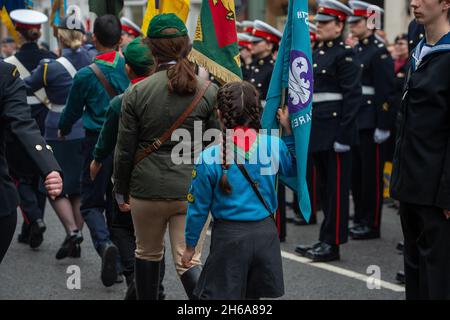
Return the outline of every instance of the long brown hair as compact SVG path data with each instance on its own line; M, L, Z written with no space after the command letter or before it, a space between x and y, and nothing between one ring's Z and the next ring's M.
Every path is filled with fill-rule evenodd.
M226 143L227 145L226 132L227 129L233 129L239 126L247 127L256 130L262 129L260 120L262 108L259 102L259 96L258 92L254 86L248 82L232 82L225 85L219 89L217 97L218 111L219 109L221 115L223 136L222 143L222 166L223 172L219 183L220 189L227 194L232 194L232 187L229 182L227 175L227 172L230 166L227 162L227 154Z
M187 35L173 38L156 38L152 39L146 38L145 42L149 47L156 61L157 65L167 63L171 61L176 61L177 63L169 67L168 72L169 84L168 82L169 91L182 95L193 94L196 90L198 82L194 71L194 67L187 58L191 48L189 37ZM178 30L173 28L163 29L163 33L168 34L178 33Z
M41 33L40 29L34 28L30 29L22 28L21 27L16 29L22 36L27 42L37 42L37 40L41 37Z

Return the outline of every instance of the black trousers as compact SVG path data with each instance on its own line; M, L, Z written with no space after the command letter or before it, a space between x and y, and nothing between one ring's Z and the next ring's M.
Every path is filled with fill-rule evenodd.
M17 211L15 210L9 215L0 217L0 265L9 247L13 237L15 230L17 222Z
M310 153L307 160L307 167L306 178L311 205L311 216L310 221L315 221L317 218L317 211L321 210L320 197L318 190L317 168L315 167L313 159ZM304 219L299 207L297 194L294 194L294 202L293 204L294 212L299 215L300 219L304 220Z
M404 257L406 284L406 299L410 300L425 299L439 300L446 299L450 299L450 220L446 220L442 209L434 207L400 203L400 213L404 238Z
M337 153L332 150L327 151L317 152L312 154L314 164L317 169L319 193L322 200L322 206L325 218L321 226L319 241L332 245L339 245L348 242L349 196L350 183L352 159L351 152Z
M374 130L361 130L359 135L361 144L353 149L352 174L351 188L355 207L355 224L359 224L367 226L374 229L380 229L383 200L383 194L384 144L376 144L373 139Z
M38 219L43 219L45 210L46 199L46 195L42 191L40 187L41 181L39 176L30 177L15 178L15 180L20 199L20 207L23 217L24 221L22 227L22 233L27 234L29 231L29 225L36 221Z

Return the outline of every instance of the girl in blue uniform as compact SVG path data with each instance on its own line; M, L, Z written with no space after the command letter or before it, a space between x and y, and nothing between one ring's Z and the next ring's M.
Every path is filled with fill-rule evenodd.
M272 213L277 209L276 175L295 176L296 172L295 161L293 155L294 143L289 120L288 111L279 110L278 115L285 134L282 138L259 134L261 109L256 89L247 82L235 82L224 85L218 92L218 115L221 122L224 138L222 144L209 147L201 153L192 175L193 179L188 198L189 202L185 233L186 247L182 260L186 267L190 266L200 234L210 212L214 218L210 252L194 293L200 299L258 299L263 297L274 298L284 295L284 288L280 246L276 227ZM251 182L256 183L253 188Z

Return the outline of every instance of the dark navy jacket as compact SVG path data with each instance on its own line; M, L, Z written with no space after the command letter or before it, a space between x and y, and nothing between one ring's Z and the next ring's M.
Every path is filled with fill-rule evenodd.
M360 130L377 128L384 130L388 130L392 128L393 120L391 105L393 97L394 85L394 64L390 54L387 50L384 44L373 35L361 41L355 48L358 60L363 71L362 78L363 94L363 98L359 112L357 122Z
M361 102L362 97L361 80L361 69L355 59L355 55L352 49L344 44L343 39L341 37L323 44L316 49L313 54L314 80L314 92L315 96L331 93L343 95L341 100L331 101L313 102L313 106L312 113L313 117L310 142L310 151L315 152L319 151L332 150L334 142L338 142L345 145L354 146L358 141L358 132L356 124L356 119Z

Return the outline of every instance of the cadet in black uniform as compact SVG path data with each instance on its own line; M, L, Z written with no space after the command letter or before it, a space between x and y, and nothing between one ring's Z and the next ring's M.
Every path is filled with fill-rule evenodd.
M35 122L31 117L29 107L26 103L26 92L24 83L20 80L17 68L10 64L0 61L0 264L10 244L10 243L15 230L17 218L17 207L19 203L19 198L13 181L10 177L8 171L8 166L5 157L5 138L7 134L14 135L24 148L30 160L36 164L38 171L42 177L46 177L45 185L49 195L53 198L59 196L62 190L62 180L59 173L60 169L50 150L41 136L39 130Z
M272 75L275 61L273 54L278 51L279 44L282 37L282 33L261 20L255 20L252 32L253 36L252 43L253 41L252 48L253 60L250 73L244 80L248 81L256 87L260 94L260 98L264 106Z
M361 82L361 69L354 59L354 52L350 47L345 45L342 35L347 17L352 14L352 10L340 2L333 0L320 1L317 15L314 19L317 23L317 37L320 42L313 55L314 79L313 117L310 142L310 152L317 170L319 182L319 187L325 219L321 227L319 242L311 246L298 246L295 251L317 262L322 262L340 259L339 246L347 242L348 236L349 196L351 173L351 148L356 145L358 138L356 120L362 95Z
M30 162L26 152L21 145L17 142L15 137L12 136L7 139L7 157L10 168L10 174L16 181L21 201L21 208L24 219L22 228L22 232L19 236L19 242L23 243L27 243L33 248L39 247L43 240L43 234L46 228L43 220L46 198L45 194L39 190L40 177L37 173L38 171L34 163ZM53 53L39 49L37 42L41 35L40 29L42 24L47 22L48 18L42 13L32 10L13 10L10 15L15 24L16 29L25 41L21 47L14 56L9 57L4 61L15 65L18 69L22 78L28 77L33 70L37 67L42 59L49 58L57 58ZM33 92L32 90L27 90L27 102L31 108L31 114L39 126L41 135L44 135L45 127L45 121L48 111L46 104L48 100L44 91Z
M382 9L362 1L349 1L350 5L354 11L354 16L349 17L350 29L353 35L359 39L359 43L355 47L357 58L362 68L362 89L363 95L357 121L359 132L359 146L353 150L352 175L352 191L355 208L355 226L350 229L350 236L355 240L379 238L382 208L383 204L383 179L384 159L383 155L385 143L391 135L393 120L392 109L390 105L394 86L394 65L390 54L383 43L376 38L373 30L368 27L369 20L381 19ZM372 17L375 10L377 17Z

